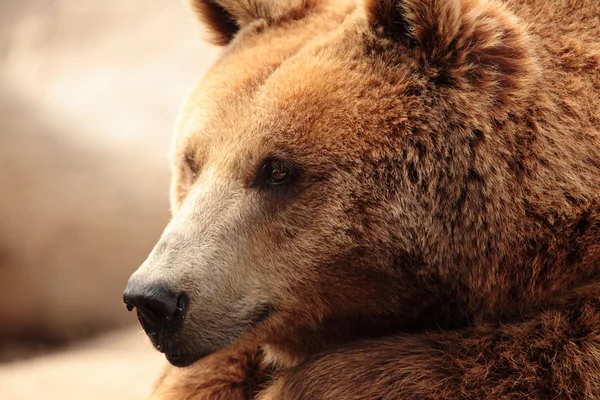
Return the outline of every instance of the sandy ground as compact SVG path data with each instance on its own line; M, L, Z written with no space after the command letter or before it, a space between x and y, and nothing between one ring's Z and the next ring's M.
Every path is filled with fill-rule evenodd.
M88 342L76 345L65 351L28 360L0 365L0 400L27 400L34 399L57 400L135 400L148 398L153 383L165 363L164 357L154 350L138 328L105 334L98 338Z

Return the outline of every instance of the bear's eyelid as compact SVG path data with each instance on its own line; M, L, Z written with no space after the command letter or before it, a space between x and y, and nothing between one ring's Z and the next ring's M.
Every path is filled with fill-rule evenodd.
M189 170L192 176L192 178L196 178L196 177L198 170L197 164L194 156L190 155L191 154L186 154L184 157L184 162L186 166Z

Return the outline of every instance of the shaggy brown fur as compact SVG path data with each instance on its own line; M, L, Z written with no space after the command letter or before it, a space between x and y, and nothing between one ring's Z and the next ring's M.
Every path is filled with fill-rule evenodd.
M181 369L169 369L156 384L156 389L151 398L156 399L170 398L183 400L188 399L200 400L221 399L241 400L252 398L262 389L262 384L268 381L270 371L262 362L262 350L255 343L240 343L230 348L211 355L195 364L193 368Z
M369 0L359 7L351 1L196 0L192 2L227 49L183 110L174 156L173 206L175 218L144 271L160 271L162 254L169 261L168 278L175 289L190 291L191 312L181 337L187 350L211 351L243 337L236 347L210 356L158 383L156 399L256 398L261 399L495 399L600 398L600 2L593 0ZM219 231L204 241L230 244L209 255L219 273L228 268L218 260L222 255L236 272L226 278L227 290L201 284L212 279L197 253L193 284L176 276L177 264L189 261L187 235L173 235L191 217L195 224L219 229L235 218L237 228ZM298 176L284 192L268 192L256 183L256 174L266 157L283 158ZM236 291L248 302L268 301L273 311L259 324L234 323L226 309L229 290ZM265 389L254 393L257 363L278 366L271 378L260 375ZM229 218L205 226L219 212L207 205L213 197ZM258 345L265 349L266 360L253 356ZM250 289L239 282L259 281ZM216 292L208 298L203 289Z

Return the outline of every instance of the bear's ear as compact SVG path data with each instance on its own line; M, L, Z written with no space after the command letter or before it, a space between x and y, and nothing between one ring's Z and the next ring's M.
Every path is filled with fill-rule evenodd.
M260 20L270 23L286 18L300 19L313 4L315 0L188 0L191 6L201 21L208 28L211 42L218 45L225 45L229 43L240 29L255 21Z
M499 1L495 0L363 0L368 21L375 31L398 40L405 40L415 51L417 56L430 74L434 82L444 85L459 86L463 89L475 89L479 92L495 93L494 105L506 104L526 95L526 87L538 70L537 60L524 24Z
M217 45L226 45L232 38L239 29L238 24L235 19L220 1L216 0L189 0L190 5L200 20L208 29L210 34L209 41Z

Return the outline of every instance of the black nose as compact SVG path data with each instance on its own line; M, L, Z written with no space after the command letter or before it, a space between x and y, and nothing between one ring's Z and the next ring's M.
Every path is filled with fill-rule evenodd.
M165 330L173 328L182 320L184 315L186 306L185 295L172 292L162 282L144 282L138 279L130 279L123 295L123 300L128 310L137 309L140 322L145 330L150 333L159 330Z

